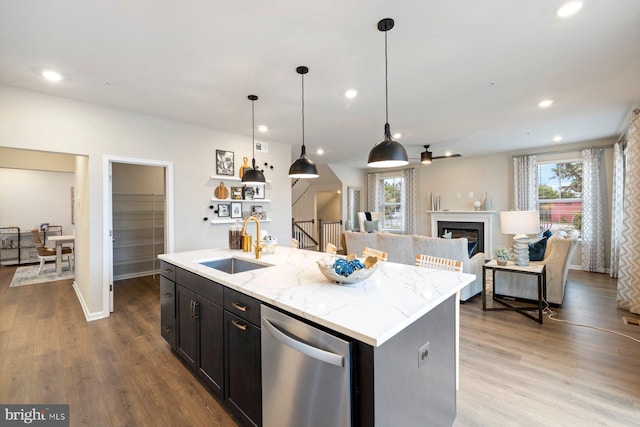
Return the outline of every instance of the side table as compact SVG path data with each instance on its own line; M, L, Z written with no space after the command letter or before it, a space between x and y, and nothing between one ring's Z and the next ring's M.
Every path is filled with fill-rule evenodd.
M544 309L543 305L546 300L546 268L544 264L530 264L527 266L517 266L511 260L504 266L498 265L496 259L490 261L483 266L483 280L482 299L483 311L499 311L510 310L515 311L525 316L542 324L543 322L543 313ZM492 274L494 291L496 280L495 270L509 271L515 273L533 275L537 275L538 293L538 304L535 306L518 306L508 303L503 299L495 296L495 291L493 295L493 300L505 307L499 307L487 308L486 303L486 270L491 270ZM528 312L538 310L538 318L532 315Z

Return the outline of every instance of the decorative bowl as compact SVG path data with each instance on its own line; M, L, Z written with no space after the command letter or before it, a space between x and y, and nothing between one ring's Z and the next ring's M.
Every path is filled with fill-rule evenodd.
M335 261L341 257L334 256L332 257L325 257L316 261L320 271L326 278L335 283L341 284L353 284L365 280L374 274L377 269L378 265L377 263L370 268L365 268L358 270L356 270L348 276L343 276L335 272L333 266ZM364 258L359 260L364 264Z

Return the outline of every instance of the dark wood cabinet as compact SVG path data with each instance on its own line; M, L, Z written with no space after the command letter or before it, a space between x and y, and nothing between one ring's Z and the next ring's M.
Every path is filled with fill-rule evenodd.
M176 304L175 273L176 267L164 261L161 261L160 294L161 316L161 335L169 344L174 352L176 349Z
M175 290L175 283L164 276L160 276L160 296L161 318L161 335L169 344L174 351L176 348L176 313Z
M183 360L202 380L214 393L224 399L224 324L222 304L222 286L181 269L177 269L176 276L176 352Z
M261 330L256 326L243 319L225 311L224 315L225 327L225 347L227 356L226 383L225 399L231 409L246 425L255 426L262 426L261 352Z
M260 302L254 298L162 261L161 268L161 333L176 353L212 392L224 400L230 410L247 426L262 426L261 336L260 323Z

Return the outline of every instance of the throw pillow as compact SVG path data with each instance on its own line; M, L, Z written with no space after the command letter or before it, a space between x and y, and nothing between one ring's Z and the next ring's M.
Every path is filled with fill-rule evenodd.
M548 238L544 237L538 241L534 243L529 243L529 257L530 261L542 261L544 257L545 252Z
M380 221L376 220L371 221L365 220L364 222L364 226L365 230L364 231L368 233L377 232L380 230L379 222Z
M441 237L445 239L451 239L452 237L452 232L446 232L448 233L444 233Z

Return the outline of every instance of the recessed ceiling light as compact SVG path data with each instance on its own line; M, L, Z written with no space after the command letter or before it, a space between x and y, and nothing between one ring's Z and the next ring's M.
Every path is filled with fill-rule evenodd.
M402 138L402 133L394 133L392 136L393 138L398 139Z
M357 90L353 89L349 89L345 91L344 96L349 99L352 99L356 97L358 93Z
M58 82L62 80L62 75L59 73L55 71L51 70L43 70L42 72L42 76L47 80L53 82Z
M538 106L542 108L546 108L552 105L554 101L550 99L546 99L539 102Z
M562 140L564 138L560 135L557 135L553 137L553 141L556 142L558 142Z
M568 17L573 15L579 11L582 8L583 4L581 1L571 1L566 3L559 8L555 14L559 17Z
M316 151L316 154L320 155L324 154L324 150L322 148L318 148Z
M258 128L259 132L260 132L264 133L268 131L268 127L264 125L259 125Z

